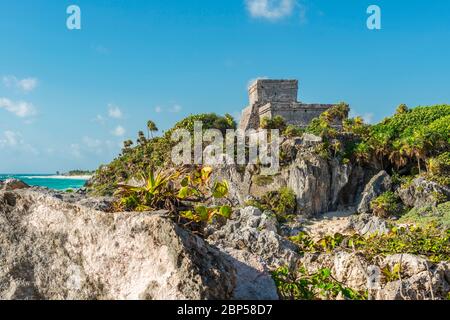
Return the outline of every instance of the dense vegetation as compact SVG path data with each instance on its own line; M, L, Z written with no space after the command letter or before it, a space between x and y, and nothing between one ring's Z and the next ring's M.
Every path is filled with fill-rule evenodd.
M358 292L347 287L335 279L332 275L331 270L327 268L323 268L312 274L308 273L305 267L302 267L292 273L287 267L282 267L272 272L272 276L282 299L295 300L328 300L340 297L351 300L367 300L367 292Z
M118 200L115 205L117 211L135 211L140 212L164 209L171 218L176 222L188 227L193 231L202 232L207 223L211 222L217 217L226 219L230 218L233 209L228 205L219 205L213 204L211 200L216 200L225 199L229 191L229 187L227 181L210 181L211 175L214 170L210 167L187 167L180 171L172 170L160 171L157 173L150 172L148 176L142 176L143 185L139 186L120 184L115 194Z
M422 174L431 180L450 185L450 105L440 105L410 109L404 105L399 106L395 115L375 125L367 125L361 117L348 118L349 108L347 104L341 103L314 119L306 129L286 124L283 118L262 119L262 127L269 129L280 129L285 137L301 136L305 132L321 136L324 142L315 149L324 158L336 157L342 161L374 166L386 170L392 175L404 177ZM158 137L149 138L159 129L151 120L147 124L147 138L141 130L135 143L131 140L125 141L122 154L108 165L100 167L96 172L91 191L97 194L112 194L119 183L123 182L144 172L168 166L169 155L175 143L171 140L171 135L175 129L185 129L193 133L194 121L202 121L204 130L215 127L225 133L226 129L236 129L236 123L230 115L220 116L212 113L206 114L192 115L175 124L173 128Z
M176 143L170 138L175 129L187 129L193 136L194 128L194 121L201 121L203 124L203 130L210 129L218 129L224 132L228 129L235 129L236 125L235 120L229 115L221 116L211 113L207 114L192 115L175 124L175 126L158 137L148 138L159 129L152 121L147 121L148 136L146 137L143 131L139 131L136 143L130 140L124 142L124 146L121 154L109 164L102 166L96 171L94 179L89 187L90 191L96 195L113 195L119 183L123 183L132 178L140 177L143 173L148 174L148 172L170 167L171 151L173 147Z
M444 230L431 225L422 228L417 226L403 227L394 227L388 234L376 234L366 237L356 234L348 236L340 234L336 234L332 236L327 236L318 241L314 241L307 233L302 232L295 236L289 239L297 244L301 252L331 252L337 249L355 252L363 256L369 261L373 261L379 256L385 256L400 253L407 253L422 256L433 262L446 261L450 261L450 229Z

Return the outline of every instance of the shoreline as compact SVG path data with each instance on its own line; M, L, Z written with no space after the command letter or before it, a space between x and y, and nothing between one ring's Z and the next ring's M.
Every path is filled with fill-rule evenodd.
M21 179L30 179L28 180L37 179L46 179L65 180L86 180L86 181L92 178L92 175L76 175L72 176L58 175L7 175L13 177L14 177L20 180Z

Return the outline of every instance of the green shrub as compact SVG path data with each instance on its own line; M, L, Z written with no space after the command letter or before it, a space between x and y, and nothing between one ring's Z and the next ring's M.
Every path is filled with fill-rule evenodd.
M286 123L283 117L282 117L278 115L272 118L266 117L265 117L261 119L260 127L263 129L277 129L281 131L282 133L286 128Z
M289 218L289 216L294 215L295 213L297 203L295 194L290 188L284 187L276 191L272 191L268 192L262 196L260 200L255 201L255 200L248 201L247 205L255 206L256 207L263 211L269 210L273 212L276 216L279 221L283 221Z
M394 215L401 214L402 206L399 198L394 192L388 191L371 201L370 207L373 211L374 215L381 217L388 217Z
M334 236L326 236L318 241L314 241L309 235L303 232L296 236L289 239L296 244L301 252L331 252L337 249L351 252L355 252L361 255L371 262L378 256L384 256L402 253L422 256L433 262L449 261L450 257L450 230L439 228L431 224L422 228L414 226L408 227L394 227L388 234L373 234L367 237L362 236L358 234L350 235L335 234Z
M302 267L292 273L287 267L282 267L272 272L272 277L274 280L281 298L291 300L325 300L336 299L337 297L342 295L345 299L352 300L367 300L367 292L359 292L347 287L333 277L330 269L323 268L314 273L308 273L306 268Z
M257 175L252 177L252 181L258 186L263 187L271 184L275 181L274 180L272 176L270 176Z
M291 138L296 137L300 137L303 135L304 131L303 129L294 125L288 125L284 131L283 134L284 135L287 137Z
M409 223L417 225L421 227L432 225L445 229L450 229L450 202L447 202L440 204L436 207L430 206L419 208L414 208L404 215L399 219L399 223Z

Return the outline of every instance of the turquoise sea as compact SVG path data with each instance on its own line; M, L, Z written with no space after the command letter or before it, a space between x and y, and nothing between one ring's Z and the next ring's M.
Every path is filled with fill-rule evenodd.
M0 174L0 181L8 179L13 178L21 180L27 184L31 186L36 186L45 187L58 190L77 189L83 187L87 180L85 179L75 179L68 177L63 177L55 175L47 174Z

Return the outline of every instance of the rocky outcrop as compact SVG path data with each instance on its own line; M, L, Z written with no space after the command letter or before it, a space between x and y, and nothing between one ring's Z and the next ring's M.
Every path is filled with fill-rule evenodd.
M0 181L0 190L7 191L9 191L23 189L29 188L29 186L27 184L20 180L16 179L8 179L4 181Z
M411 182L408 186L404 187L398 189L397 192L402 201L406 206L411 207L419 208L427 206L435 206L441 202L445 202L445 199L450 202L450 187L440 185L434 182L427 180L422 177L418 177Z
M277 232L277 222L274 216L269 212L262 212L258 209L253 207L246 207L234 213L234 219L230 220L220 229L213 233L208 239L209 242L229 252L228 248L247 251L261 258L267 267L274 268L287 265L293 266L298 258L296 251L296 246L282 237Z
M314 273L323 268L329 268L336 280L355 290L362 292L368 290L370 299L381 300L418 300L433 299L442 300L446 299L450 291L450 282L449 276L450 265L447 261L437 264L433 264L417 256L405 254L388 256L380 261L375 265L370 264L365 258L356 253L344 251L338 251L331 253L306 253L298 262L304 266L309 273ZM391 271L397 263L401 265L401 280L387 280L382 271L382 268L389 268Z
M115 200L115 197L101 196L103 197L91 196L87 195L84 188L80 189L75 192L70 193L41 187L33 187L30 189L37 192L63 201L69 203L95 210L106 212L112 212Z
M294 138L285 140L281 146L284 154L283 163L279 174L274 176L259 176L258 166L252 165L245 167L239 167L235 165L225 165L215 168L215 177L228 180L230 184L230 195L235 204L245 205L245 200L249 195L257 198L262 196L269 190L274 190L287 186L295 192L297 200L297 213L307 217L316 216L320 214L351 206L355 206L366 183L371 177L371 171L363 169L357 165L345 164L334 158L328 160L323 158L314 151L315 146L312 142L314 136L307 134L308 140ZM258 177L262 180L262 184L254 180ZM321 141L318 136L316 141Z
M386 283L383 287L376 291L375 295L375 299L380 300L446 300L450 291L450 284L449 280L446 276L449 270L449 263L441 263L427 268L425 264L421 264L417 265L415 261L412 265L406 264L406 271L407 275L398 280ZM406 257L409 262L416 260L420 260L420 258L412 256L413 257ZM385 259L388 260L389 256Z
M366 186L362 195L361 201L359 203L357 211L360 213L371 213L372 211L371 206L370 208L371 201L378 197L383 193L391 190L392 186L392 181L389 175L384 171L382 171L372 178Z
M232 299L236 286L236 270L232 259L199 238L179 228L170 220L158 214L146 213L126 213L108 214L66 203L47 195L27 190L0 193L0 299ZM251 265L246 267L246 273L251 274ZM241 286L239 292L250 292Z

